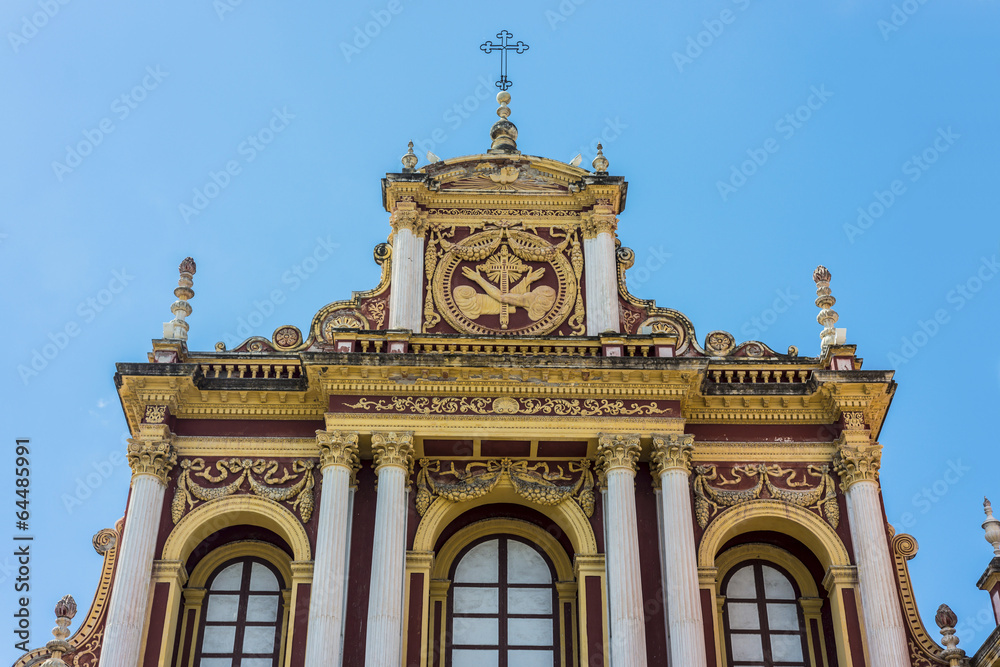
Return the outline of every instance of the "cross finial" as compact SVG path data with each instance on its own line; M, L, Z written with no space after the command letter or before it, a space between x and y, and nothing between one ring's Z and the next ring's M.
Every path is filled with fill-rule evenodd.
M529 49L529 45L525 44L521 41L514 43L507 42L514 36L509 31L503 30L496 34L501 44L494 44L490 39L479 47L484 53L489 54L495 51L500 51L501 57L501 77L495 84L501 91L505 91L511 87L512 83L507 77L507 51L513 51L519 54L523 53Z

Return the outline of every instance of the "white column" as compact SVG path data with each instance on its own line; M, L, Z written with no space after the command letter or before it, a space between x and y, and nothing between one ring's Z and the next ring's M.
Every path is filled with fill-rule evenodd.
M851 534L855 552L863 618L872 667L909 667L909 652L898 592L880 496L878 477L882 446L870 440L869 432L849 417L848 424L859 428L844 431L840 439L836 465L845 491ZM853 419L862 420L863 416L858 413Z
M611 638L611 660L613 667L644 667L647 663L644 625L645 621L641 582L634 482L637 461L640 451L638 434L601 434L598 452L606 486L604 514L607 528L606 546L609 587L608 591Z
M305 664L325 664L340 665L342 658L342 628L345 612L349 533L351 524L350 507L350 488L354 470L358 462L358 434L354 432L335 432L317 431L322 475L322 489L310 601Z
M155 439L129 439L127 458L133 470L132 486L118 563L113 581L106 626L99 663L100 667L135 667L139 662L141 644L147 609L154 553L164 499L167 475L176 461L176 455L169 440L169 430L165 427L151 429Z
M665 595L667 609L670 665L705 665L707 661L705 643L705 627L701 606L689 478L694 436L678 434L653 435L653 473L659 476L661 489L660 496L666 583Z
M372 558L366 644L366 667L395 667L402 664L401 654L403 623L402 614L405 565L406 488L412 464L413 432L378 432L372 434L372 446L378 483L374 541Z
M615 232L617 221L609 205L596 205L594 213L584 225L584 247L587 326L587 336L595 336L610 331L616 333L620 332L617 267L615 243Z
M419 222L419 215L413 202L399 202L391 217L391 223L394 231L392 244L390 302L389 307L389 329L407 329L417 333L422 331L424 242Z

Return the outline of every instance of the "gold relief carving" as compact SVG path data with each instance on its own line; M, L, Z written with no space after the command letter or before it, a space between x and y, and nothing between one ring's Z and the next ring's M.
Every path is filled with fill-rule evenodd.
M376 330L381 330L385 322L385 312L387 304L387 299L383 298L368 300L362 308L369 316L374 323Z
M879 443L865 439L860 442L853 442L842 438L834 458L834 465L841 478L841 486L845 492L856 483L867 481L878 482L882 447Z
M150 474L155 476L165 485L167 477L177 460L176 453L171 443L166 440L157 440L149 441L129 438L127 452L127 460L133 471L133 475Z
M386 399L372 400L361 398L356 404L344 404L348 408L379 412L387 411L403 413L408 412L418 414L452 414L465 413L482 415L497 414L508 414L571 416L647 416L672 414L671 409L660 409L655 402L626 404L624 400L614 401L606 399L516 399L509 397L490 398L426 397L391 397Z
M713 356L724 356L730 353L734 349L735 343L735 339L730 333L723 331L712 331L706 337L705 349Z
M661 474L669 470L682 470L686 473L690 473L693 450L694 435L675 434L659 435L655 433L652 437L653 450L651 456L654 480L658 481Z
M417 481L416 507L422 517L436 498L441 497L453 502L465 502L485 495L494 489L503 478L509 479L516 493L530 502L542 505L557 505L570 497L577 502L587 517L592 517L594 509L594 481L589 460L552 464L546 462L530 463L526 460L503 459L467 463L463 469L457 468L454 462L449 463L449 467L442 470L443 461L421 459Z
M296 326L286 325L276 329L272 336L272 340L276 347L283 349L289 349L298 345L302 342L302 335L300 331Z
M329 466L340 465L355 470L360 466L358 454L358 433L338 431L331 432L318 430L316 435L320 450L320 469L322 470Z
M400 202L399 207L390 216L390 225L395 233L403 229L408 229L415 235L421 234L423 230L423 225L419 213L415 208L415 204L411 202Z
M218 461L208 466L202 458L183 459L180 463L181 470L171 507L172 520L175 524L199 502L209 502L236 494L245 482L249 482L249 489L252 494L277 502L287 502L292 510L297 510L303 523L308 523L314 510L314 482L312 461L301 459L293 461L290 467L283 467L277 460L232 458ZM236 478L223 486L203 486L195 481L195 477L206 480L209 484L216 485L228 480L231 474ZM294 482L289 486L280 486L290 481ZM213 474L213 469L217 470L219 474Z
M634 328L639 319L643 316L639 313L634 312L625 308L620 308L620 322L625 333L636 333Z
M144 416L144 422L148 424L162 424L165 419L167 406L163 405L149 405L145 407Z
M829 466L808 465L801 481L796 478L802 472L791 469L783 469L778 465L751 464L730 468L730 479L719 473L715 465L696 466L693 485L695 500L695 515L700 527L705 528L718 512L726 508L768 498L814 511L821 516L835 529L839 526L840 517L835 483L830 474ZM720 487L739 486L743 481L755 479L754 485L746 489L725 489ZM788 488L777 487L772 480L781 480Z
M674 336L678 335L678 330L670 322L659 320L660 321L655 321L650 324L651 334L675 335Z
M372 450L374 457L374 467L376 471L385 466L401 467L412 473L413 455L413 432L374 432L372 436Z
M536 209L498 209L476 208L433 208L428 210L428 214L432 216L485 217L507 217L512 218L535 217L575 217L578 213L568 210Z
M639 434L601 434L599 438L598 453L598 463L601 473L605 475L612 470L625 469L634 473L641 449L639 445Z
M69 655L64 657L64 662L70 667L96 667L100 656L100 647L102 646L103 628L92 637Z
M865 428L864 413L859 411L846 411L842 413L844 420L844 428L847 430L864 430Z

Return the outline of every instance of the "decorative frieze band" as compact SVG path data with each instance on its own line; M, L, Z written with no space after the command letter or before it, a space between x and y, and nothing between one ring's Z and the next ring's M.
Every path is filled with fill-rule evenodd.
M625 470L634 473L641 449L639 443L640 436L636 434L601 434L599 438L598 453L598 465L602 474L606 474L614 470Z
M374 460L374 467L376 471L385 466L403 467L407 472L412 472L413 458L413 432L374 432L372 436L372 449Z
M358 432L336 431L332 432L317 430L316 435L320 451L320 470L336 465L349 468L353 471L359 468L360 463L358 455Z
M127 459L134 476L149 474L158 478L162 484L166 485L167 477L177 460L175 449L169 440L142 440L129 438L127 452Z
M694 436L689 434L653 434L652 439L653 447L651 457L652 472L655 479L669 470L683 470L686 474L690 472L693 453Z
M413 414L535 415L588 417L595 416L627 416L676 417L675 410L670 404L661 407L657 401L628 402L620 400L596 399L530 398L517 398L506 396L492 398L399 396L375 399L361 398L354 403L343 400L343 408L365 412Z

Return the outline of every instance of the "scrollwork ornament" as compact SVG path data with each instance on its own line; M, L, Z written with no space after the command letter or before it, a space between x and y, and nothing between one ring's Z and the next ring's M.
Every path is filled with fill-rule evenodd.
M653 449L651 456L654 478L658 478L664 473L671 470L681 470L686 474L690 474L693 451L694 436L685 434L668 434L664 435L654 434L652 438Z
M598 454L598 465L604 475L614 470L625 470L634 473L640 452L639 434L601 434L599 439Z
M848 441L842 441L834 458L835 469L841 478L841 487L845 492L854 485L861 482L871 482L878 483L881 460L882 447L878 442L868 441L855 443Z
M349 468L353 470L359 466L358 447L358 432L336 431L331 432L318 430L316 434L320 450L320 469L322 470L330 466L337 465Z
M389 466L400 467L412 473L413 457L413 432L374 432L372 436L372 450L374 457L374 467L377 473L382 467Z
M842 413L844 420L844 426L845 430L865 430L865 424L864 413L860 411L846 411Z
M168 440L157 440L149 441L129 438L128 442L127 457L128 462L133 471L133 476L148 474L155 476L165 486L170 471L177 462L177 457L173 446Z

